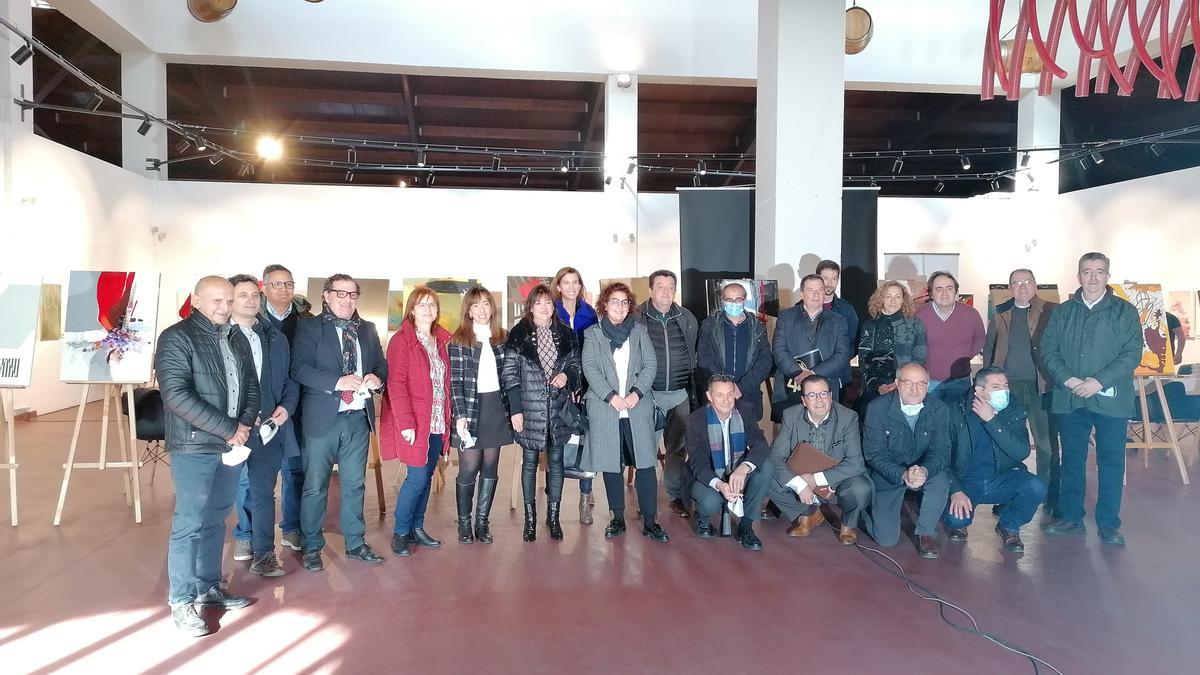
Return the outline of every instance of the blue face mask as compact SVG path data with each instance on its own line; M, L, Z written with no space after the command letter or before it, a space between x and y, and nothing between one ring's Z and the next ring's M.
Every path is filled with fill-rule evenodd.
M744 303L723 302L723 311L731 317L737 317L743 315L745 311Z
M997 391L991 391L989 394L989 403L997 412L1001 411L1008 407L1010 400L1010 392L1007 390L1001 390Z

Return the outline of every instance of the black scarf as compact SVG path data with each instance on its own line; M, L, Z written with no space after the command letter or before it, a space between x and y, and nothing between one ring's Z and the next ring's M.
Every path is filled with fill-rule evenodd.
M341 356L343 375L356 373L358 365L356 344L358 340L358 331L362 321L356 311L350 319L341 319L335 315L326 306L321 315L322 319L330 323L335 327L342 330Z
M628 317L620 324L614 325L610 320L606 314L600 322L602 332L609 339L611 348L614 352L624 344L626 343L634 326L634 319Z

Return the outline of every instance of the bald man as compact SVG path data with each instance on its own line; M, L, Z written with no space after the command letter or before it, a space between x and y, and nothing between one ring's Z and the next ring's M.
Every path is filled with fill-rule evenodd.
M234 447L246 445L259 413L260 391L251 349L246 336L229 324L234 288L225 278L210 276L199 280L191 299L193 310L189 317L162 331L154 361L165 410L165 439L176 496L167 560L169 584L168 600L177 629L195 638L212 632L198 610L208 607L233 610L252 604L252 598L229 595L221 586L222 545L226 536L225 522L233 504L241 462L230 465L222 457Z

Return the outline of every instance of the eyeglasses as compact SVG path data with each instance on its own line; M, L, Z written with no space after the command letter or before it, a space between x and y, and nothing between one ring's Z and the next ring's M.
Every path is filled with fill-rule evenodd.
M811 392L801 395L805 398L811 401L815 401L819 399L823 400L831 398L831 392L826 390L827 391Z
M1010 283L1010 286L1016 287L1021 286L1026 287L1035 285L1035 281L1031 280L1019 280Z
M899 379L898 382L908 387L923 388L928 388L929 383L926 381Z
M609 306L620 307L627 307L632 304L630 300L626 299L614 298L610 298L608 302Z
M348 297L351 299L358 299L362 292L357 291L329 290L328 292L334 295L340 299L344 299Z
M722 302L741 305L745 303L746 299L744 298L725 298Z
M295 288L295 283L291 281L273 281L271 282L267 282L267 285L274 289L279 290L285 289L285 288L290 290Z
M438 303L433 302L425 301L423 302L419 302L415 304L415 307L426 308L436 308Z

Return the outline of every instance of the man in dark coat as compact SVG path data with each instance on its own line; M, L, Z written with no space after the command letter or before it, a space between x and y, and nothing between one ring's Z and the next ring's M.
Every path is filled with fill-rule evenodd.
M370 433L374 430L375 410L372 394L381 390L387 379L387 365L378 334L373 323L361 319L356 310L360 288L352 276L336 274L326 279L322 296L324 309L320 316L300 321L292 353L291 376L302 387L301 400L303 440L301 444L305 478L301 510L303 566L310 571L323 571L321 551L325 544L322 527L325 517L333 464L339 465L340 500L339 516L347 557L371 564L381 563L383 559L365 541L365 524L363 513L366 465Z
M743 514L736 531L736 539L748 550L761 550L762 543L753 530L753 522L761 517L762 505L771 476L768 459L770 449L763 433L753 417L750 405L737 399L737 382L728 375L718 374L709 377L706 398L708 403L690 414L686 421L686 431L688 464L694 479L691 488L691 495L696 504L696 533L704 539L715 535L710 519L730 502L742 501Z
M268 577L281 576L284 572L275 554L274 539L275 487L285 452L299 454L290 418L299 403L299 388L290 377L290 349L286 336L265 317L259 314L261 293L257 279L249 275L238 275L228 279L235 289L231 313L232 322L243 334L249 343L260 385L260 419L271 435L265 444L261 433L252 433L248 443L251 453L243 467L237 493L238 521L234 536L234 560L251 559L250 572Z
M772 352L777 372L772 404L772 421L782 422L783 410L800 402L799 383L812 372L828 377L836 401L842 386L849 383L851 375L849 364L851 356L850 338L846 321L840 314L824 309L825 287L823 279L815 274L805 276L801 281L802 301L795 306L782 311L777 322L772 343Z
M771 351L765 327L753 313L744 310L748 292L741 282L727 283L721 291L722 307L705 319L700 326L697 351L697 382L706 383L713 374L723 374L732 377L737 386L736 397L749 406L756 421L761 419L763 410L762 384L769 376L773 366Z
M1002 369L994 366L981 369L974 377L973 388L965 398L949 407L949 425L952 462L950 477L950 501L943 519L952 541L964 541L975 509L984 504L998 504L1001 508L996 530L1005 549L1016 552L1025 550L1018 530L1032 519L1046 492L1045 484L1025 468L1024 463L1030 452L1025 410L1018 399L1010 394L1010 381Z
M196 609L201 607L240 608L251 604L252 598L227 594L222 587L221 555L226 533L225 520L233 504L240 463L226 464L224 454L246 444L259 412L259 388L249 345L244 335L229 324L233 287L223 278L209 276L199 281L192 296L193 313L162 332L154 360L165 412L165 444L171 456L170 465L176 496L167 561L169 590L168 600L176 628L193 637L212 632Z

